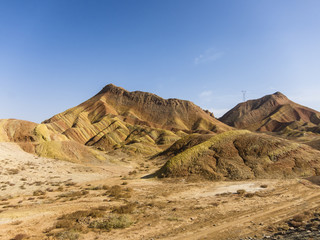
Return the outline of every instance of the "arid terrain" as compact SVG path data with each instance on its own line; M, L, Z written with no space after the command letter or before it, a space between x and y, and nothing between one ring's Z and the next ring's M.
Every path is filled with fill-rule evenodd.
M0 233L1 239L18 239L18 235L25 235L26 239L77 239L78 234L80 239L235 239L249 237L257 237L270 236L274 230L280 228L289 229L290 227L284 223L296 215L305 213L312 214L317 211L320 201L319 187L307 180L301 179L279 180L262 180L217 182L201 181L187 181L183 178L169 179L142 179L154 166L154 162L145 162L138 166L129 169L128 165L113 163L85 166L35 157L22 151L12 143L1 144L0 158L4 163L1 167L1 228ZM115 216L125 216L124 221L130 221L125 229L102 229L90 228L90 223L110 215ZM62 221L62 217L80 211L87 211L73 219Z
M211 114L190 102L176 99L163 99L153 94L140 92L130 92L112 85L107 85L102 91L87 101L39 124L18 120L0 120L0 239L90 239L218 239L320 239L320 154L318 146L319 136L316 130L319 126L319 113L294 103L279 93L245 103L247 107L237 107L223 118L230 126L221 122ZM278 130L266 124L276 117ZM247 112L248 106L254 106L255 113ZM285 109L290 109L287 116ZM295 111L300 114L290 114ZM283 103L289 105L284 108Z

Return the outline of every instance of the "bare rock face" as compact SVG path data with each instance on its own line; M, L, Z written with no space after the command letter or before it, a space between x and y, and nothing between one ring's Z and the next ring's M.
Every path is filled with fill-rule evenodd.
M102 150L108 150L116 148L125 148L134 151L144 153L153 153L161 151L161 146L168 146L187 133L199 131L204 131L213 133L220 132L231 129L230 127L220 122L210 113L202 109L189 101L174 99L164 99L154 94L138 91L130 92L122 88L110 84L105 87L95 96L81 104L62 113L58 114L43 122L67 137L80 143L100 148Z
M233 130L216 135L205 141L182 151L174 150L179 153L173 156L169 154L169 159L166 164L155 174L160 177L199 177L211 180L240 180L262 178L287 178L312 176L320 174L320 152L304 144L300 144L279 138L259 133L255 133L245 130ZM185 143L189 142L189 139L185 139ZM184 148L184 143L180 146ZM191 138L189 136L184 138Z
M224 115L219 120L231 126L242 129L246 129L254 131L266 131L271 132L290 131L294 130L301 131L309 131L316 132L320 130L320 113L315 110L306 107L293 102L280 92L273 93L275 94L265 96L259 99L247 101L239 104Z

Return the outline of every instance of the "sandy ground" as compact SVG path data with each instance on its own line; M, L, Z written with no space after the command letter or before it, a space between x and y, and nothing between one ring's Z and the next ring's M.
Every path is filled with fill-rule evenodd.
M78 164L57 160L34 156L34 155L22 151L20 147L14 143L0 142L0 183L1 197L4 198L10 196L25 194L30 194L36 190L44 190L48 188L53 188L58 186L62 183L80 183L118 176L128 171L124 166L120 169L118 165L107 162L103 162L99 165L95 165L85 164L87 165Z
M135 207L133 211L126 213L135 221L132 225L123 229L114 229L110 231L94 231L90 229L79 233L79 239L179 239L238 239L248 237L270 235L270 227L275 225L301 212L310 211L320 206L320 187L302 179L280 180L263 180L232 182L209 182L205 181L191 182L181 179L166 180L148 179L140 179L145 175L151 172L153 162L144 162L148 167L136 167L136 165L127 168L123 165L106 163L98 166L86 166L48 159L40 158L23 152L14 144L0 143L1 174L1 184L7 186L1 188L0 193L2 198L0 202L0 239L12 239L19 234L25 234L26 239L73 239L64 237L57 238L54 234L67 229L56 228L57 221L62 215L81 210L87 210L104 207L107 213L111 212L117 207L132 203ZM106 189L100 186L110 187L114 185L120 185L124 192L130 190L130 196L115 198L106 194ZM20 168L20 171L14 174L8 174L8 169ZM87 190L86 195L73 197L72 193L76 193ZM46 193L42 195L34 195L34 191L42 189ZM43 185L30 184L42 181ZM136 168L135 175L129 172ZM24 185L27 189L21 189L20 185ZM47 191L48 186L54 190ZM60 178L51 178L55 176Z

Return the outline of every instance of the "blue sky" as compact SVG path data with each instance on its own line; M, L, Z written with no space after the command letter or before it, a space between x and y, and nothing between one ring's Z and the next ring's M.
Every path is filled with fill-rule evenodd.
M0 118L15 118L39 122L80 103L95 95L105 84L112 83L131 91L136 90L152 92L164 98L177 98L190 100L204 108L212 111L219 116L243 100L241 90L246 90L247 99L258 98L276 91L280 91L298 103L320 110L320 13L320 1L316 0L144 0L45 0L0 0Z

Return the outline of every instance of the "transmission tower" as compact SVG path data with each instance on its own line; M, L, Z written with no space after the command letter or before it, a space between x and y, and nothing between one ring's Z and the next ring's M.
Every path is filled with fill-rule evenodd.
M243 95L243 102L247 101L246 100L246 91L244 90L241 91Z

